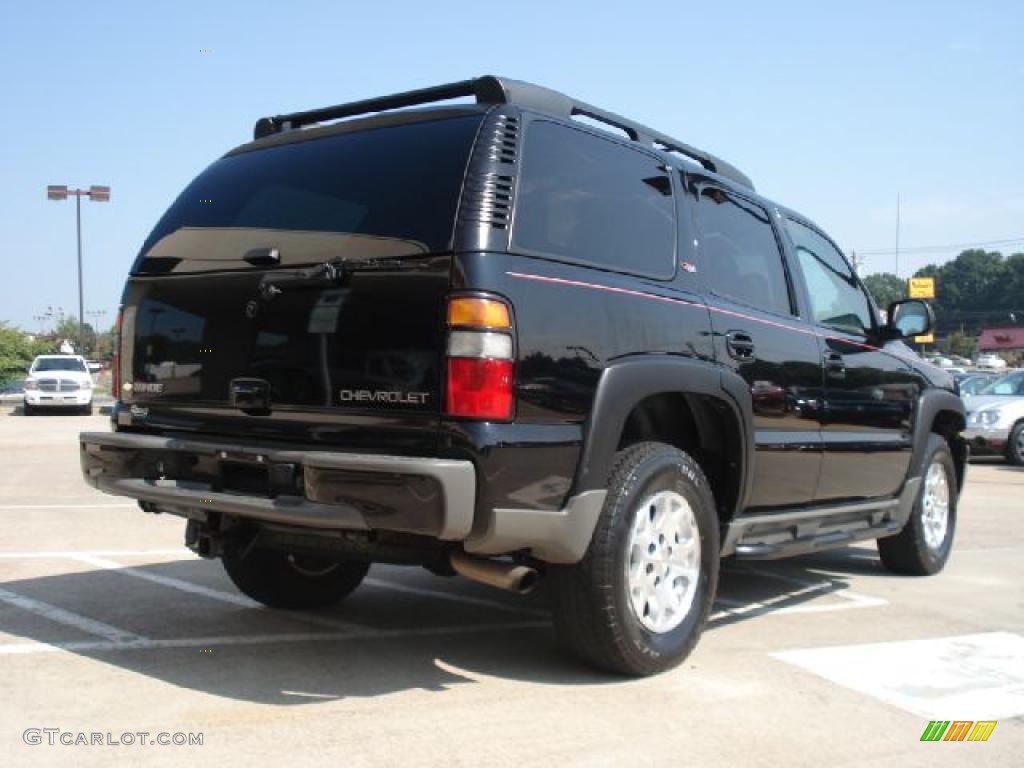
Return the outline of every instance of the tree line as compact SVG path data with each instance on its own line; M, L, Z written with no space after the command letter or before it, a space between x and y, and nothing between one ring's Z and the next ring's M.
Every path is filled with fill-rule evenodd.
M961 252L955 259L940 265L930 264L917 271L914 277L935 277L936 297L932 302L936 316L936 335L940 337L959 335L974 339L984 327L1024 324L1024 252L1005 256L999 252L971 249ZM907 282L890 273L867 275L863 282L879 306L884 309L893 302L906 297Z

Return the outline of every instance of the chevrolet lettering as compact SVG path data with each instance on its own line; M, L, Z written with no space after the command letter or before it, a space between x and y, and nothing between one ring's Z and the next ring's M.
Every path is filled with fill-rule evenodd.
M396 404L421 405L426 403L429 393L423 392L372 391L366 390L340 390L339 395L340 402L380 402Z

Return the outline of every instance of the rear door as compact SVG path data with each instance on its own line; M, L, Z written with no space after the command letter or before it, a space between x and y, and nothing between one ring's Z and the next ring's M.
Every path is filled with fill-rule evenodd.
M823 464L817 495L818 501L848 500L887 496L896 493L902 485L911 459L914 409L922 385L908 362L874 344L876 322L867 294L839 249L824 235L806 223L788 217L785 226L794 248L796 264L806 284L809 307L821 336L825 377L825 408L822 414Z
M372 420L411 425L437 423L441 409L445 298L450 286L452 234L465 168L481 117L479 113L372 126L364 130L313 131L244 147L215 162L184 191L154 230L137 259L124 296L122 376L125 398L135 406L136 419L150 426L172 426L229 433L353 442Z
M817 334L797 316L796 304L779 241L768 211L762 204L706 178L692 175L690 187L697 200L696 212L701 246L700 270L707 286L716 357L745 380L752 396L755 440L754 475L750 508L792 506L807 503L814 497L821 461L818 412L821 396L821 368Z

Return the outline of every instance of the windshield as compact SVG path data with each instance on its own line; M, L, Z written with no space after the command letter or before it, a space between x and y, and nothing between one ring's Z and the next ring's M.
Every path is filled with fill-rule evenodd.
M83 362L75 358L41 358L37 359L32 368L32 372L59 371L63 371L86 372L86 368Z
M133 273L177 272L248 267L242 258L253 249L279 249L281 265L316 262L347 255L396 256L449 251L465 167L482 115L474 114L381 127L292 142L225 156L208 167L183 192L163 216L141 250Z
M1003 376L994 380L977 392L978 395L988 395L1005 396L1024 395L1024 371L1020 371Z

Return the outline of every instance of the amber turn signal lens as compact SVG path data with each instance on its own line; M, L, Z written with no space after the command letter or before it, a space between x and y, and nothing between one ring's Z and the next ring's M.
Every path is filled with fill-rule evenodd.
M450 326L475 327L494 329L506 329L511 328L511 322L508 307L500 301L488 299L465 297L457 297L450 300L448 306L448 322Z

